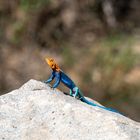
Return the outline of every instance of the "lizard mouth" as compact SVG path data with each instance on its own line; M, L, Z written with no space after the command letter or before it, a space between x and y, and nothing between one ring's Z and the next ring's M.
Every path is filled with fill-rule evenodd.
M45 60L48 64L49 66L50 64L50 60L47 58L45 58Z
M49 58L45 58L45 60L47 63L51 68L55 68L53 63L53 59Z

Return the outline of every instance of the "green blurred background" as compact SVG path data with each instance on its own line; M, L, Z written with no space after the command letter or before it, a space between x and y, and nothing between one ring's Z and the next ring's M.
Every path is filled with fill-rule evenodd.
M127 116L135 120L140 121L140 7L140 0L1 0L0 3L0 94L4 94L19 87L30 79L45 80L49 77L51 70L45 62L44 59L46 56L55 58L63 70L65 72L71 77L80 88L86 96L90 97L98 101L104 105L114 108L118 110ZM63 91L68 92L68 90L62 84L59 88Z

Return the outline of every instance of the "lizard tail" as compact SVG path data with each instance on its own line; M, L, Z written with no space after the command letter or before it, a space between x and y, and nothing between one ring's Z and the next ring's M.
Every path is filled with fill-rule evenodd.
M83 97L81 97L80 101L81 99L81 101L93 106L96 106L103 109L117 113L121 114L121 113L114 109L105 107L103 106L98 105L93 102L90 101Z

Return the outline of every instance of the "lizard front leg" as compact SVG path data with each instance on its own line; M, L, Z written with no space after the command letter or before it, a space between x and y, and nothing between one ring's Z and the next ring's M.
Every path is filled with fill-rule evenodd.
M48 80L42 81L47 84L51 82L54 78L55 77L53 73L52 74Z
M54 86L53 84L52 88L56 88L59 84L61 80L61 78L60 73L57 73L55 77L56 80L55 81Z

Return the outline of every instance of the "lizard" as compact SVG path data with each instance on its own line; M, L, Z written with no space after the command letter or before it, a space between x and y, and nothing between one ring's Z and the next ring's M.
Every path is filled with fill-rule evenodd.
M81 91L76 85L72 79L60 69L60 68L53 58L45 58L45 60L52 70L52 73L49 79L44 81L43 82L47 84L50 83L55 77L55 82L52 87L53 89L58 87L58 86L60 83L61 82L67 87L70 89L70 96L71 96L80 100L85 103L90 104L88 105L94 106L110 111L114 112L119 113L119 112L111 108L106 107L96 104L95 103L90 101L86 99Z

